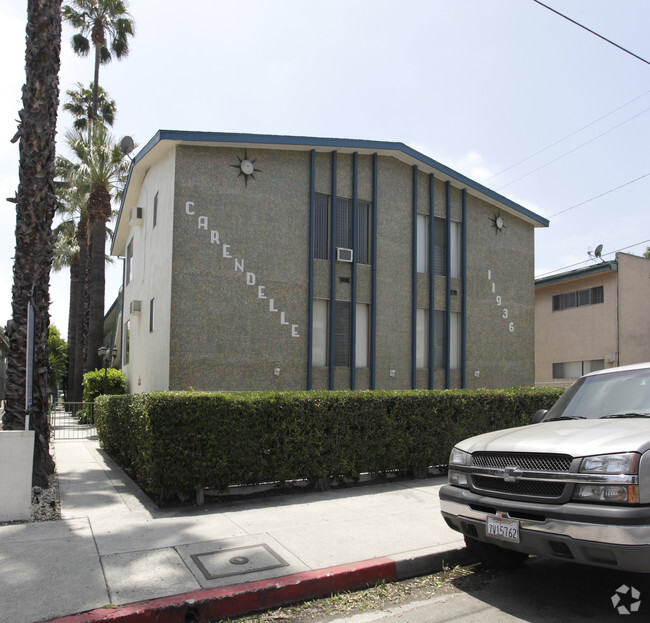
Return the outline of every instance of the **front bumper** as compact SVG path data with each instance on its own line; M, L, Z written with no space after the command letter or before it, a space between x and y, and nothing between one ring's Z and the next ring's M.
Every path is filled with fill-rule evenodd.
M515 550L546 557L563 559L586 564L637 572L650 572L650 507L621 507L570 503L559 505L520 502L478 495L466 489L445 484L440 490L441 512L449 526L467 536ZM498 514L520 520L520 543L512 543L485 537L486 516Z

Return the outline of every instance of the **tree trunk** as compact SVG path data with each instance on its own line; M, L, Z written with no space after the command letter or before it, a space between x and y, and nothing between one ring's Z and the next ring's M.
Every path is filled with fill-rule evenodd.
M103 344L104 330L105 266L106 223L110 216L111 199L108 190L102 185L98 184L93 189L90 196L88 209L92 219L91 254L91 267L89 288L90 292L88 338L88 359L87 370L100 369L104 364L97 352L99 348Z
M79 266L78 297L74 313L75 315L76 338L75 349L75 363L73 381L72 398L72 402L82 402L82 382L85 365L84 353L87 336L87 327L85 323L85 300L87 288L87 255L88 251L87 232L87 218L82 214L79 221L77 231L77 239L79 246Z
M61 0L28 0L26 48L26 81L23 87L23 109L19 114L19 179L16 213L16 242L12 296L12 325L7 375L7 399L3 424L5 429L14 430L25 429L25 415L29 414L30 428L35 430L33 485L48 487L48 474L53 473L54 464L49 452L48 402L50 393L48 378L49 279L54 247L54 238L51 227L56 207L56 198L54 186L56 121L59 95L58 80L61 38ZM35 311L33 396L31 408L26 414L27 326L27 310L32 292Z
M76 354L77 332L77 311L79 295L79 254L77 253L71 257L70 266L70 282L69 305L68 328L68 371L65 391L66 401L71 402L77 401L74 397L74 381Z

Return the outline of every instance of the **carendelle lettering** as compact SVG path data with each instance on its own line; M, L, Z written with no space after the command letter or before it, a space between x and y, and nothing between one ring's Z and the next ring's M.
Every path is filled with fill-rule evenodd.
M221 254L222 258L234 260L234 272L240 272L245 275L245 282L247 286L257 286L257 298L263 300L268 300L269 304L269 312L275 313L279 312L279 316L280 324L290 326L291 330L291 337L296 339L300 337L298 324L292 324L286 320L286 313L276 308L274 298L267 297L266 292L266 286L257 283L257 279L255 273L244 270L244 259L235 257L231 253L231 245L222 242L219 231L214 229L208 230L208 216L197 216L197 229L202 230L209 231L210 239L210 243L222 246ZM187 201L185 205L185 213L190 216L196 216L195 205L194 201Z

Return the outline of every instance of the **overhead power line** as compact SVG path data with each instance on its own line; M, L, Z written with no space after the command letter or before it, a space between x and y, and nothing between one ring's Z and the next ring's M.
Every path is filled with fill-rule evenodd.
M596 36L626 53L649 65L650 65L650 61L649 61L614 42L591 29L576 21L538 0L533 0L533 1L556 14L565 19Z
M498 191L534 173L547 166L568 155L589 144L618 128L644 114L650 111L650 107L612 127L598 135L568 151L545 163L525 174L495 189Z
M577 134L602 120L638 100L650 94L650 90L643 93L601 116L578 129L570 133L541 149L527 156L515 163L489 177L486 181L491 180L519 165L542 153Z
M553 218L559 215L586 204L594 200L604 196L622 188L642 179L646 177L650 176L650 172L639 177L602 193L596 196L575 205L565 209L555 214L550 216L549 218Z

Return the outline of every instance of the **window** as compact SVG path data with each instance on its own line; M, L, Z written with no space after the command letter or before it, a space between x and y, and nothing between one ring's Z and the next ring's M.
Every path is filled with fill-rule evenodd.
M444 369L446 356L445 339L446 316L444 311L440 310L434 310L434 369Z
M444 276L447 274L447 245L450 245L450 260L451 258L450 272L452 278L460 278L461 260L461 223L454 221L450 222L450 237L447 241L447 222L444 218L434 217L434 274Z
M421 369L428 368L428 309L417 309L416 314L416 368Z
M598 360L591 360L567 362L555 363L553 365L553 379L559 379L578 378L585 374L599 370L604 369L605 365L604 359L600 359Z
M124 337L124 363L127 364L129 363L130 349L130 327L131 321L127 320L125 324Z
M329 233L330 211L330 196L317 194L315 204L315 218L314 259L329 259ZM370 203L362 201L357 201L357 232L356 259L359 263L368 264L370 256ZM353 221L353 203L351 199L338 197L337 201L336 230L336 241L337 247L354 248L352 237Z
M355 355L355 368L365 368L369 366L369 311L370 307L368 304L356 303L356 332Z
M329 300L315 299L313 303L312 366L317 367L328 366L328 348ZM334 366L350 367L350 326L350 301L336 301L336 314L334 340ZM369 366L369 304L357 303L356 310L355 363L357 368L364 368Z
M449 368L452 370L456 370L460 368L461 354L461 314L457 312L451 312L450 317L450 357Z
M334 366L349 367L350 363L350 303L347 301L335 301L334 351Z
M328 300L316 299L313 302L313 320L312 343L312 365L322 367L327 365L327 356L328 334L327 330L328 324Z
M446 224L445 219L434 217L434 274L445 276L446 274Z
M444 369L446 365L446 315L445 311L439 310L434 310L434 369ZM461 314L457 312L451 312L449 316L450 328L449 369L455 370L460 368L461 356Z
M315 204L315 225L314 256L315 259L328 259L329 239L329 229L328 225L329 219L329 197L325 195L317 194Z
M417 214L417 273L428 273L428 258L429 254L428 243L428 230L429 218L427 215Z
M554 295L552 298L552 310L557 311L572 308L597 304L604 302L604 286L597 286L591 288Z
M152 225L154 228L157 224L158 201L159 194L158 191L155 195L154 199L153 210L153 225Z
M149 312L149 331L152 332L154 331L154 318L155 302L155 298L150 299Z
M461 240L460 236L461 230L460 223L453 221L451 223L451 235L449 243L450 245L451 267L451 278L460 278L461 276L460 272L461 266Z
M132 279L133 273L133 238L128 244L127 248L126 263L126 284L129 284Z

